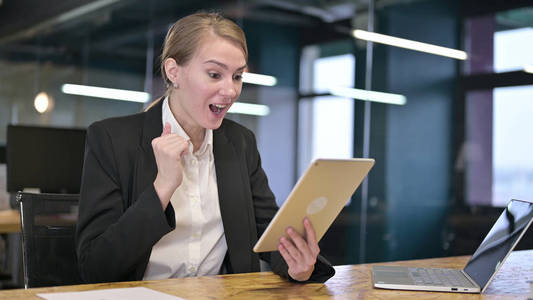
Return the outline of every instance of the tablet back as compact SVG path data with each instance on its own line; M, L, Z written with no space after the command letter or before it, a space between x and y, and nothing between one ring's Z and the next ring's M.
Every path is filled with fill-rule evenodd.
M312 162L304 174L299 180L259 240L254 247L254 252L277 251L280 237L286 235L285 229L290 226L304 236L303 218L307 216L313 225L319 241L360 184L374 164L374 159L355 159L318 159Z

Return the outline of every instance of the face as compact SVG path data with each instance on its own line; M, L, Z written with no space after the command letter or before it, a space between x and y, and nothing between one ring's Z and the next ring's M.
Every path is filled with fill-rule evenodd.
M217 129L221 124L226 113L239 96L242 88L242 74L246 66L244 51L235 43L210 33L207 37L203 38L198 48L190 61L183 66L177 66L176 78L179 88L172 91L171 100L176 107L173 112L181 126L187 131L206 128L211 129Z

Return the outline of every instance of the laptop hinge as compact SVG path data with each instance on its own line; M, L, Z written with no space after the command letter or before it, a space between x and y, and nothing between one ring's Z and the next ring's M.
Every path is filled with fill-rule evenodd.
M481 287L467 274L464 270L460 270L463 274L474 286L479 288L480 289L480 293L481 293L482 287Z

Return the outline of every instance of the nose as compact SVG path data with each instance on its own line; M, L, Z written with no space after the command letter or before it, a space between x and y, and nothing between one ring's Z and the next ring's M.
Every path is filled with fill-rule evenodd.
M241 88L242 83L236 83L232 80L230 81L225 81L223 85L220 90L220 94L224 97L226 98L233 99L232 100L237 97Z

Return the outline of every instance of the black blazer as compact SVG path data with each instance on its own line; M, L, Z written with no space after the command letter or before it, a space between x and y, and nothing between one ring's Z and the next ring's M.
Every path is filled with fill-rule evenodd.
M163 211L153 185L157 172L157 167L151 144L152 139L162 134L162 100L154 106L145 112L129 116L109 119L94 123L88 128L80 198L79 217L76 235L77 251L81 276L86 282L105 282L135 280L142 280L154 244L166 234L175 228L175 214L171 204ZM259 255L252 251L253 246L276 212L277 207L261 164L253 132L234 122L225 119L220 128L213 131L213 148L220 209L228 250L225 261L226 269L232 273L259 272ZM283 277L288 279L287 266L279 252L261 253L260 258L270 263L273 271ZM322 282L334 275L334 268L320 255L310 282Z

